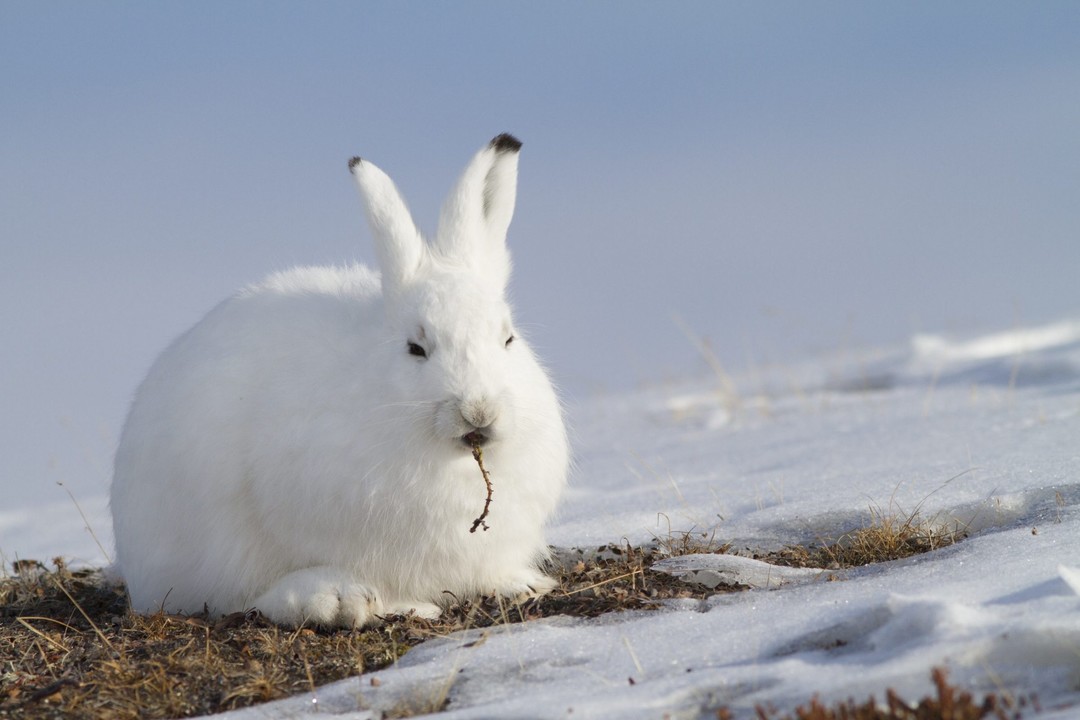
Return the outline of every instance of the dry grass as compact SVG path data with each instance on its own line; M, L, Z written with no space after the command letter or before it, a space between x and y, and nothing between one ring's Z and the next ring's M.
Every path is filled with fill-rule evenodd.
M61 562L53 569L23 561L15 574L0 581L0 718L102 718L177 717L211 713L283 697L372 668L384 667L424 638L413 628L400 622L357 633L320 634L309 630L287 631L267 622L255 613L230 615L212 622L205 618L165 615L141 616L128 613L125 592L91 571L69 571Z
M886 513L873 506L869 523L835 539L825 539L806 546L794 546L760 557L775 564L796 567L817 567L833 569L856 567L906 558L950 546L966 537L966 529L953 523L922 519L918 512L906 513L898 512Z
M781 717L774 711L760 707L756 711L759 720L984 720L1014 720L1021 717L1021 710L1029 706L1036 712L1040 711L1035 699L1022 699L1018 701L992 694L977 702L970 693L960 690L948 682L946 671L936 667L931 674L936 691L936 697L925 697L916 704L908 704L892 690L886 691L886 701L884 705L878 704L872 697L862 704L851 700L827 707L814 697L807 705L798 707L793 713ZM717 713L720 720L730 718L731 714L724 709Z
M650 569L660 550L609 546L575 558L552 570L561 584L552 594L517 604L493 598L454 604L439 620L429 621L413 617L393 617L380 627L354 631L285 630L268 622L256 612L234 614L220 619L160 614L145 617L128 612L124 588L106 583L97 571L71 571L60 561L51 570L36 562L20 561L12 575L0 579L0 718L163 718L209 714L293 695L342 678L385 667L423 640L461 630L563 614L588 618L615 611L656 609L665 599L713 595ZM436 710L446 704L446 692L424 704L424 711Z
M57 560L52 569L31 561L16 562L12 574L0 577L0 718L163 718L210 714L301 693L333 681L391 665L410 648L430 638L458 631L559 615L594 617L613 612L656 609L669 599L696 598L745 589L737 586L704 589L650 569L661 558L692 553L721 553L730 549L708 532L670 533L647 548L617 545L564 554L549 570L560 583L550 595L513 604L497 598L455 602L440 619L430 621L412 617L393 617L380 627L353 631L286 630L271 624L254 611L220 618L158 614L145 617L128 612L124 588L107 583L97 571L73 571ZM917 516L875 515L869 526L810 548L791 548L761 557L776 564L828 567L860 565L924 552L955 542L961 535L918 521ZM396 709L399 716L442 710L448 702L449 685L421 701L422 707ZM805 715L816 720L833 715Z

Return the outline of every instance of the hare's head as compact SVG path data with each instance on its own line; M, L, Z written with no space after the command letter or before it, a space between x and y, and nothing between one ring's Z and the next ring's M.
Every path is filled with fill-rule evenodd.
M397 353L385 381L398 387L397 395L418 410L415 419L439 439L461 449L496 442L516 432L518 409L536 381L536 360L516 333L505 293L511 269L505 238L515 205L519 141L506 134L497 136L473 158L443 206L436 237L429 243L421 236L401 196L389 177L373 164L355 157L349 164L367 211L380 264L390 352Z

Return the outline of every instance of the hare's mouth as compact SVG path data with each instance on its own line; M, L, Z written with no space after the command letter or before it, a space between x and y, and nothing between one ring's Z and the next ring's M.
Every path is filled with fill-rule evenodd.
M471 448L480 447L488 443L491 439L491 433L483 429L476 429L460 437L464 445Z

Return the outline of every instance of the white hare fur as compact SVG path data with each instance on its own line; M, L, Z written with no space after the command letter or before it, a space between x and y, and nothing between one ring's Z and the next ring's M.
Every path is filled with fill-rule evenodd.
M504 239L514 210L519 141L501 134L474 157L443 207L437 233L430 243L422 238L393 182L373 164L355 157L350 163L374 237L381 274L362 266L301 268L277 274L223 302L163 352L138 390L119 443L111 492L117 563L136 611L228 612L257 608L272 620L285 625L360 626L400 612L435 617L451 598L548 592L555 584L538 569L548 552L542 532L566 482L568 446L560 405L549 379L513 323L505 295L511 267ZM479 440L495 488L486 529L469 530L485 504L486 488L469 446Z

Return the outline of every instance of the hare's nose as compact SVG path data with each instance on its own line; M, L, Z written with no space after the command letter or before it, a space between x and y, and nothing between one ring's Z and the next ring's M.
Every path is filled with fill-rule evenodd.
M463 403L460 408L460 414L470 430L461 436L462 442L470 447L479 447L491 441L495 435L494 426L497 414L491 404L483 400L473 402Z
M490 436L492 434L489 430L496 420L498 414L493 404L485 398L462 402L459 408L460 415L467 425L475 430L483 432Z

